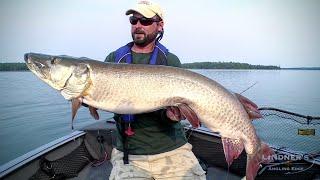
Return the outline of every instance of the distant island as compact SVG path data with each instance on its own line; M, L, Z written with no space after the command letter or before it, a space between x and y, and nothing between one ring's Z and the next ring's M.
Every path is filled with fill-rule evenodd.
M320 70L320 67L309 67L289 68L282 68L278 66L274 66L270 65L271 66L259 65L252 65L247 63L227 62L196 62L192 63L186 63L182 64L182 68L191 69L255 69L276 70ZM29 70L26 65L25 63L0 63L0 71L27 71Z
M247 63L229 62L195 62L193 63L186 63L182 64L183 69L184 68L191 69L282 69L278 66L274 66L256 65L252 65Z

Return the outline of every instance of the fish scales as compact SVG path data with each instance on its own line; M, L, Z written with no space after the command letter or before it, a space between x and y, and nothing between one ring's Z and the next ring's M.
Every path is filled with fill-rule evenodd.
M197 115L200 120L210 129L214 131L220 132L222 136L231 138L238 137L243 137L246 141L245 147L248 153L254 153L256 141L251 142L251 139L256 139L257 136L245 110L233 95L227 90L219 84L208 78L199 74L179 68L160 66L104 63L94 63L88 61L86 62L90 67L90 78L93 84L86 92L87 96L84 96L84 102L86 103L105 110L121 114L137 114L157 110L163 107L174 106L180 103L187 104Z
M247 174L247 179L253 179L257 172L260 162L266 162L261 159L263 155L269 155L273 153L268 146L260 142L253 125L246 110L235 95L215 81L197 73L187 70L179 68L164 66L125 64L104 63L97 61L85 59L79 59L70 57L52 56L31 53L25 55L25 60L29 69L41 79L54 88L60 91L65 98L71 100L79 99L83 102L91 107L100 109L120 114L136 114L149 112L172 106L183 106L187 108L180 108L191 113L189 117L197 119L203 123L211 130L221 134L227 162L229 166L234 159L238 157L244 147L248 155ZM82 103L72 103L78 106Z

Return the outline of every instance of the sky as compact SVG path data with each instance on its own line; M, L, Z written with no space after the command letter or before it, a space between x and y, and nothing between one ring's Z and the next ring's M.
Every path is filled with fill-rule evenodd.
M185 0L157 0L165 12L164 23L165 34L161 42L184 63L210 61L237 62L248 63L258 65L274 65L284 67L320 67L320 0L314 0ZM128 18L125 14L126 10L134 6L137 1L132 0L6 0L0 0L0 62L23 62L23 53L32 52L54 55L68 55L78 57L86 57L103 61L109 53L131 41L130 26Z

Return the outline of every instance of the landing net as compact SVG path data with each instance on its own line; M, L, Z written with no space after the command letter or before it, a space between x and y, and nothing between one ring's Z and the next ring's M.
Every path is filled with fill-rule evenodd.
M266 107L262 108L258 108L263 116L263 118L252 121L261 140L279 149L287 149L315 156L320 156L320 117L315 117L303 115L279 109Z

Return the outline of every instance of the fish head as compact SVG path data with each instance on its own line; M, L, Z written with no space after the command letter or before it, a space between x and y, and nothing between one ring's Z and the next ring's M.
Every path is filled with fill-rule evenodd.
M84 92L87 87L89 83L89 65L85 63L79 59L68 56L54 56L42 54L32 53L27 53L24 57L27 67L38 77L45 82L50 86L57 90L61 91L61 93L65 98L69 100L80 96Z

